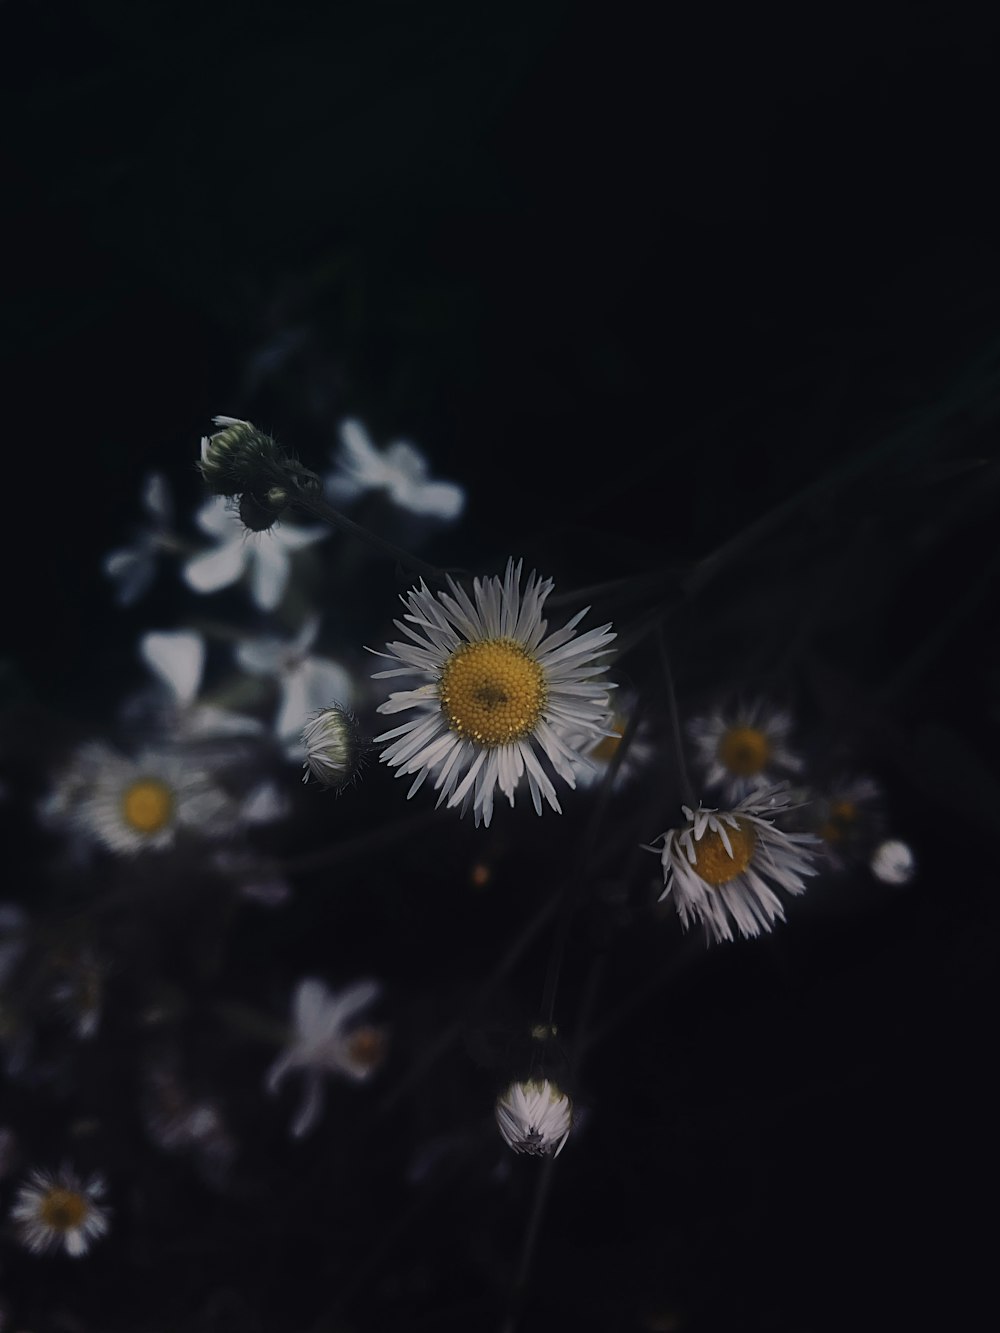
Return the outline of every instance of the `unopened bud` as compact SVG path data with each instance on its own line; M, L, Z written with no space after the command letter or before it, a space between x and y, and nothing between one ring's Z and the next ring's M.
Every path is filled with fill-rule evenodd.
M495 1115L502 1137L515 1152L532 1155L558 1155L568 1138L572 1125L572 1103L557 1085L547 1079L513 1082L496 1101Z
M289 498L287 490L281 487L275 486L268 489L263 497L247 492L241 495L239 503L239 517L249 531L258 532L269 530L281 517L287 506Z
M230 497L251 494L259 507L268 503L277 506L277 501L266 500L272 491L283 491L282 507L288 503L291 491L310 495L321 487L319 478L292 456L270 436L260 431L249 422L225 416L216 416L212 421L224 429L202 439L199 468L208 487L213 493ZM252 528L257 532L270 524Z
M363 749L356 717L337 703L315 714L303 728L302 741L306 748L303 782L307 782L310 775L323 786L340 790L356 776L361 762Z

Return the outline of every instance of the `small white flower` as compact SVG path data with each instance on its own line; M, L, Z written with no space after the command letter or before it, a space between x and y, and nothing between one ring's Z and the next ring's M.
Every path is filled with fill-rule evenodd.
M687 727L707 788L720 788L725 799L732 803L757 790L771 786L781 774L799 772L802 766L801 760L788 748L787 740L794 724L789 713L768 706L762 701L758 700L730 711L718 709L708 716L691 719Z
M385 1037L381 1029L370 1026L357 1026L353 1021L380 993L380 986L374 981L357 982L338 993L332 992L319 979L309 978L299 982L293 1002L293 1033L286 1049L267 1073L266 1087L273 1094L290 1070L301 1069L305 1075L305 1099L292 1127L292 1134L299 1138L312 1127L321 1109L323 1074L332 1073L360 1082L369 1078L379 1066L384 1055Z
M324 526L307 528L283 522L275 523L267 533L249 534L239 518L222 496L214 496L197 512L196 521L204 532L216 540L216 547L187 561L184 566L184 578L193 591L209 594L234 583L245 571L249 572L251 595L259 609L269 611L278 607L286 588L291 568L291 554L328 536L330 530Z
M238 663L248 673L274 678L279 684L280 702L274 725L275 735L296 755L301 752L301 732L310 716L336 702L349 707L353 696L353 686L348 671L332 660L312 655L310 650L318 635L320 626L319 617L309 617L293 640L289 641L270 636L243 639L235 650Z
M263 724L256 719L199 701L198 697L203 675L206 652L203 635L192 631L151 631L142 635L139 642L140 656L165 689L168 700L163 726L172 735L189 740L256 735L262 732Z
M746 938L770 931L775 920L784 920L784 910L768 881L794 895L804 892L803 877L817 874L810 857L819 840L810 834L787 833L774 826L772 818L790 808L788 792L778 787L752 794L729 811L682 806L686 826L662 834L663 848L649 847L660 855L665 887L660 901L671 894L685 930L695 919L703 922L714 940L733 940L732 922Z
M172 531L173 509L168 485L164 475L150 472L145 478L141 494L141 502L149 522L138 530L131 546L115 549L104 556L102 563L103 572L116 584L116 597L120 605L128 606L139 600L148 589L155 575L157 559L164 550L174 549L176 540Z
M56 1173L34 1170L20 1188L10 1215L22 1243L35 1254L42 1254L62 1247L71 1257L79 1257L85 1254L93 1241L103 1236L108 1229L108 1210L99 1203L106 1190L101 1177L93 1176L85 1181L67 1164Z
M394 504L415 514L434 517L447 521L455 520L464 508L465 496L462 488L454 483L429 480L427 461L411 443L395 442L381 452L376 449L361 423L355 420L345 420L341 426L341 447L333 456L335 469L326 479L326 493L335 504L351 503L368 490L384 490Z
M473 581L474 600L449 577L449 592L431 593L424 583L402 598L407 613L394 623L411 642L394 641L382 655L396 663L391 669L375 673L374 679L420 674L425 682L416 688L391 694L377 711L388 714L414 709L418 716L374 739L388 742L379 759L398 770L397 775L417 774L408 794L411 798L429 775L440 794L437 804L460 805L462 815L472 804L476 824L490 824L497 787L513 806L515 789L525 776L536 812L541 815L543 797L557 813L561 808L538 751L571 789L576 785L574 767L583 747L604 734L610 685L592 680L608 668L601 661L615 635L607 624L577 636L575 628L589 607L572 617L564 627L547 635L541 609L554 584L531 573L521 592L522 563L510 559L504 576Z
M118 854L133 854L146 850L163 851L171 846L182 829L211 839L228 835L237 823L238 811L233 802L213 784L209 775L178 750L147 749L131 759L101 742L87 742L76 751L40 810L44 821L52 826L66 828Z
M876 849L870 861L871 871L881 882L895 886L904 885L910 882L916 873L916 858L911 847L903 841L896 839L890 839L880 844Z
M559 1154L570 1133L573 1117L571 1100L555 1085L547 1079L511 1083L495 1104L495 1115L501 1134L507 1144L517 1153L537 1155Z

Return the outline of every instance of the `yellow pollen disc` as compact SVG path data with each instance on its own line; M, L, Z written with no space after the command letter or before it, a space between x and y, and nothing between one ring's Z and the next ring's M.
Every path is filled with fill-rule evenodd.
M726 831L733 854L729 855L718 832L707 828L702 838L694 843L696 859L694 868L699 877L714 888L723 885L738 877L750 865L757 842L757 836L752 824L739 819L737 829L726 825Z
M385 1032L375 1027L362 1027L352 1034L347 1043L350 1056L355 1063L366 1068L374 1068L382 1062L386 1048Z
M135 831L146 834L158 832L168 824L173 813L174 801L173 793L167 785L157 779L142 779L129 786L122 796L122 813L127 824Z
M719 741L717 752L718 759L731 774L741 777L754 776L764 769L770 757L771 747L765 735L759 729L748 727L738 727L727 730Z
M493 639L462 645L450 657L443 668L439 688L441 704L450 730L485 747L502 746L529 734L538 722L546 700L545 678L541 666L516 642L506 639Z
M40 1218L45 1225L57 1231L67 1231L80 1226L86 1219L89 1209L86 1199L77 1192L62 1188L53 1188L46 1193L40 1204Z
M612 725L616 735L602 737L598 744L589 753L590 758L602 763L610 763L614 757L624 732L624 724L617 721Z

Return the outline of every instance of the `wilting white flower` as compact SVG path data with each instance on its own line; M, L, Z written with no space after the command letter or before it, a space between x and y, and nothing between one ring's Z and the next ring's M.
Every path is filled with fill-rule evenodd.
M278 521L265 533L249 534L237 514L222 496L213 496L198 512L196 520L201 529L216 541L215 548L190 559L184 565L184 577L190 587L200 593L211 593L230 585L248 570L252 599L261 610L271 611L279 604L286 588L291 568L291 554L327 536L330 530L324 526L306 528Z
M791 715L759 700L731 711L718 709L708 716L691 719L687 726L707 788L721 788L726 801L737 801L752 792L772 785L781 774L799 772L802 766L801 760L788 748L787 741L793 725Z
M897 838L883 841L876 849L870 861L871 872L883 883L899 886L909 883L916 871L916 858L910 846Z
M203 636L193 631L151 631L142 635L139 642L140 656L165 689L169 701L163 723L171 735L187 739L212 739L259 734L264 729L260 720L198 701L204 669L206 650Z
M380 986L374 981L357 982L338 993L330 991L322 981L310 977L299 982L293 1002L293 1033L286 1049L270 1069L266 1080L268 1091L275 1092L289 1070L301 1069L305 1077L305 1099L292 1127L292 1133L299 1138L312 1127L321 1109L324 1074L333 1073L355 1081L365 1081L377 1069L384 1055L385 1037L383 1030L369 1025L357 1026L353 1020L380 994Z
M85 1181L67 1164L56 1173L35 1169L18 1191L10 1216L21 1242L35 1254L42 1254L62 1247L71 1257L79 1257L85 1254L93 1241L104 1235L108 1228L108 1210L99 1203L106 1190L101 1177L93 1176Z
M415 514L434 517L448 521L456 519L464 508L465 497L463 489L455 483L428 480L428 463L414 445L404 442L391 443L384 451L377 450L361 423L355 420L345 420L341 426L341 446L333 457L335 469L326 479L326 491L333 503L350 503L369 490L384 490L394 504Z
M334 703L350 706L353 694L353 686L348 671L332 660L312 655L310 650L319 633L319 617L309 617L293 640L289 641L270 636L244 639L237 646L236 657L240 666L249 673L273 678L279 683L280 701L274 727L276 736L298 753L302 730L311 714Z
M116 853L127 854L170 848L180 831L194 832L207 839L228 835L238 821L238 807L212 781L209 775L180 750L146 749L132 759L101 742L87 742L76 751L39 810L45 824L73 832Z
M141 495L141 503L149 522L137 531L132 546L115 549L104 556L102 563L103 572L116 584L116 598L121 605L128 606L139 600L148 589L155 575L157 559L163 551L175 549L176 541L172 531L173 509L168 485L164 475L150 472L144 480Z
M340 789L350 782L357 773L362 754L362 746L356 717L346 709L336 704L315 713L302 730L302 740L305 750L303 783L311 776L326 788Z
M789 794L781 787L754 793L728 811L682 806L686 825L659 835L663 848L649 847L660 855L665 885L661 900L671 894L685 930L695 919L703 922L714 940L733 940L732 922L746 938L771 930L775 920L784 920L784 909L768 881L794 895L804 892L803 877L817 874L810 855L819 842L812 834L787 833L774 826L773 818L789 808Z
M556 1085L547 1079L511 1083L495 1104L495 1115L502 1137L515 1152L533 1155L559 1154L569 1135L572 1125L572 1105L570 1100Z
M543 797L556 812L561 811L555 789L537 751L572 789L575 785L574 765L583 746L604 734L610 685L592 680L606 670L607 645L616 637L607 624L576 637L575 627L589 608L572 617L564 627L548 635L541 609L554 584L530 573L523 593L520 588L522 565L510 559L503 579L496 577L473 581L474 601L449 577L450 592L432 593L423 582L402 598L407 614L394 623L411 642L394 641L382 655L399 664L375 675L374 679L419 674L426 682L413 689L391 694L377 711L390 714L415 708L417 717L374 738L388 743L379 758L402 774L417 774L408 794L411 798L429 775L440 794L437 804L460 805L462 815L472 804L476 824L490 824L497 787L513 806L515 789L525 775L536 812L541 814ZM580 736L575 747L566 737Z

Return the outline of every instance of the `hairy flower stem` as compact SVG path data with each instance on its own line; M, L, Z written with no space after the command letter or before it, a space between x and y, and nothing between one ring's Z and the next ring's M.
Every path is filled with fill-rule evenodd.
M441 584L445 582L446 572L422 560L348 517L320 497L307 494L297 494L291 499L295 506L338 529L364 542L382 554L391 557L403 568L412 573Z

